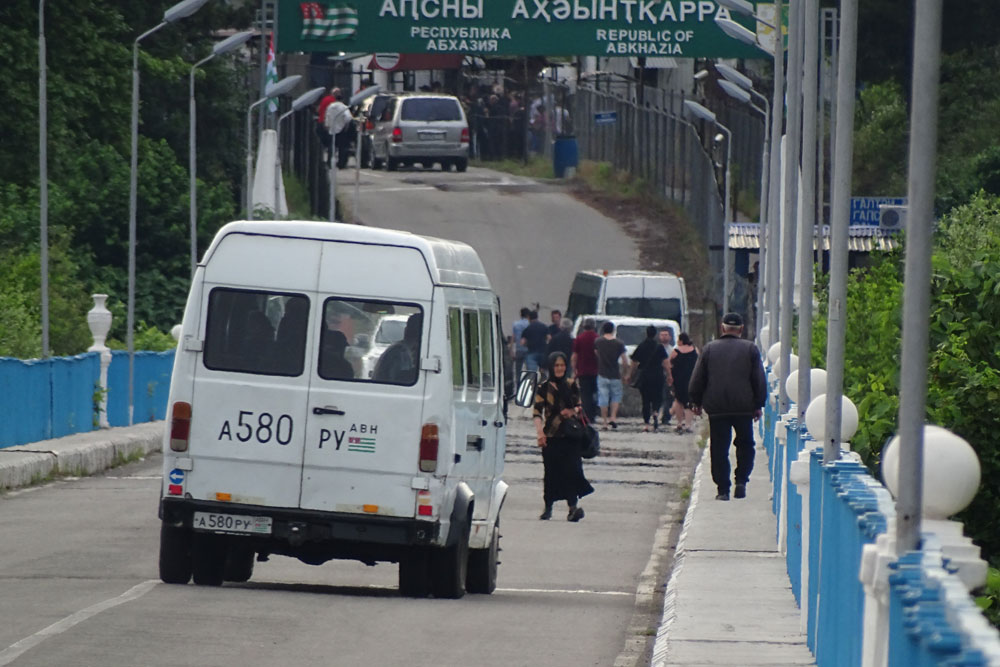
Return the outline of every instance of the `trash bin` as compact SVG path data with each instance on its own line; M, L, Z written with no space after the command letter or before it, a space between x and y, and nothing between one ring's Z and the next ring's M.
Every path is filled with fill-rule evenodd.
M553 164L555 177L560 178L572 177L578 165L578 148L576 139L574 135L560 135L555 138L553 149Z

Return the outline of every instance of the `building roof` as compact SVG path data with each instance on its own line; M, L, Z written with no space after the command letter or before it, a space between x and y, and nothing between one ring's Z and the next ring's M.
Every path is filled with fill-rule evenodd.
M848 233L848 246L850 251L859 252L885 251L895 249L900 246L898 232L886 230L877 226L865 225L850 225ZM729 228L729 247L738 250L756 250L760 248L760 223L732 223ZM822 225L820 236L814 239L814 250L830 250L830 225Z

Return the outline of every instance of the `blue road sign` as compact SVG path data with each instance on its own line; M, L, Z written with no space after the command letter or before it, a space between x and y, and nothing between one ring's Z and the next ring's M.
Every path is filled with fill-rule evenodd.
M617 111L605 111L603 112L596 112L594 115L594 120L595 124L611 124L617 121Z
M183 484L185 474L183 470L175 468L169 472L169 479L170 483L175 484Z
M906 206L907 198L903 197L851 197L850 221L849 225L866 225L879 226L880 205L902 206Z

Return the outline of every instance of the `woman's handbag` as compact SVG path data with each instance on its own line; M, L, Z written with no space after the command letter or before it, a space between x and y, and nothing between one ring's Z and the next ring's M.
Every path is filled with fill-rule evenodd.
M584 427L586 432L585 437L581 442L580 454L583 459L591 459L599 455L600 451L599 434L597 430L588 424Z
M557 431L557 437L564 438L571 440L581 440L586 437L586 428L579 418L573 416L562 420Z
M583 437L579 440L580 446L580 454L582 459L591 459L597 456L600 452L599 433L587 420L585 415L582 415L582 424L584 428L584 432Z

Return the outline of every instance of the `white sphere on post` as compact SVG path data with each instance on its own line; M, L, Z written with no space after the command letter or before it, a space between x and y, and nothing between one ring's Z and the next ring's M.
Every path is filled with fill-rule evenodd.
M826 424L826 394L821 394L812 399L806 410L805 418L808 431L815 440L824 442L826 438L825 428ZM857 409L853 402L846 396L842 396L841 425L841 438L845 443L856 434L859 423L859 418Z

